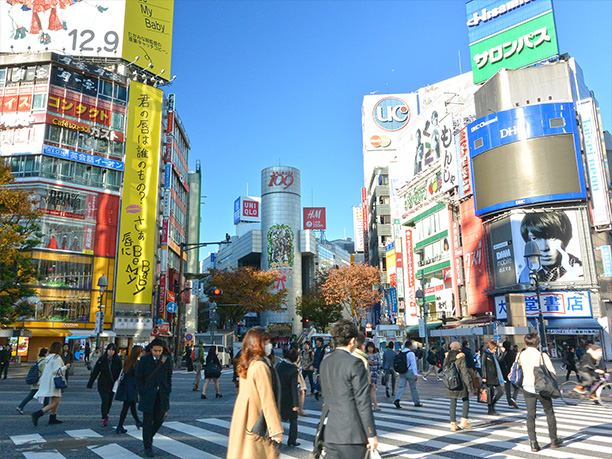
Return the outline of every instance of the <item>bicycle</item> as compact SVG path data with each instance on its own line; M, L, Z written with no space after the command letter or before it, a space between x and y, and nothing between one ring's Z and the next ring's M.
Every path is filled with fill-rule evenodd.
M576 383L572 381L567 381L561 384L560 389L562 400L568 405L576 405L582 401L590 401L605 406L612 407L612 384L609 372L604 374L592 387L590 391L584 393L580 393L574 390Z

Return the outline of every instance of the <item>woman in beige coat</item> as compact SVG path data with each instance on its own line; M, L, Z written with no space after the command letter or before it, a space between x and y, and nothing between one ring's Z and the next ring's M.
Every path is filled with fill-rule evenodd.
M271 371L271 365L266 356L271 353L270 335L264 328L254 327L248 331L243 340L239 360L237 366L237 372L240 379L240 389L235 403L230 430L227 459L271 459L279 457L279 446L282 440L283 430L278 409L278 398L280 394L280 389L276 374Z

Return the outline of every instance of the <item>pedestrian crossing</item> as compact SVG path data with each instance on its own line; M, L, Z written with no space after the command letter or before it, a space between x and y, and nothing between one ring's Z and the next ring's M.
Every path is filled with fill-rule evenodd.
M525 408L521 400L517 411L498 404L499 416L487 415L487 406L470 401L470 421L473 431L449 432L449 399L438 398L423 401L424 406L419 408L405 402L403 408L398 410L392 403L379 403L382 410L374 413L379 441L379 451L384 458L434 459L461 458L517 459L537 456L531 450L526 429ZM57 431L47 439L44 432L9 437L17 457L28 459L136 459L143 456L141 438L142 432L134 426L126 426L128 434L123 436L112 434L108 430L83 428L63 431L59 437ZM546 419L540 409L536 422L538 440L543 449L537 454L538 458L565 459L602 459L612 457L612 409L585 403L575 406L568 406L556 401L555 408L559 437L564 440L563 448L550 449ZM225 457L228 441L230 420L209 417L185 421L167 421L153 440L157 457L188 459L213 459ZM299 417L298 438L299 446L291 448L284 446L281 451L281 459L308 458L321 411L307 410L309 417ZM284 427L287 433L289 426L285 422Z

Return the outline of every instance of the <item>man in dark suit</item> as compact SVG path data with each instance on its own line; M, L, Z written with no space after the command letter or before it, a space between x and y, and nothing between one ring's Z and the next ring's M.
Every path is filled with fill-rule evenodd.
M154 457L152 442L154 436L161 426L168 411L172 379L172 365L170 355L165 349L164 342L157 337L150 344L151 353L144 356L140 359L136 369L136 379L140 400L138 408L143 412L143 441L146 457Z
M321 363L320 369L322 393L325 402L323 407L321 420L322 424L327 419L324 435L324 441L326 453L326 459L352 459L364 457L368 448L377 449L378 443L371 403L369 383L366 369L361 360L351 354L356 346L355 341L359 331L355 324L349 320L340 320L333 325L332 333L335 350L326 356Z

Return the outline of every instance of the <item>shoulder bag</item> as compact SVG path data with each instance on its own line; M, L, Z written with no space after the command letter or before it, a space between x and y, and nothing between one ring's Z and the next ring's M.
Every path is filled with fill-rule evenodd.
M122 368L120 375L114 383L112 390L113 393L117 393L119 387L124 377L124 373Z
M57 369L56 375L53 379L55 388L63 390L67 388L68 387L67 382L63 374L62 373L61 369Z
M535 384L535 389L536 393L544 397L551 398L559 398L561 394L558 383L555 376L550 371L545 364L542 352L540 355L540 365L534 368Z
M523 351L522 349L517 356L514 362L508 375L508 378L511 384L512 384L516 387L522 387L523 383L523 372L522 367L520 363L520 356Z

